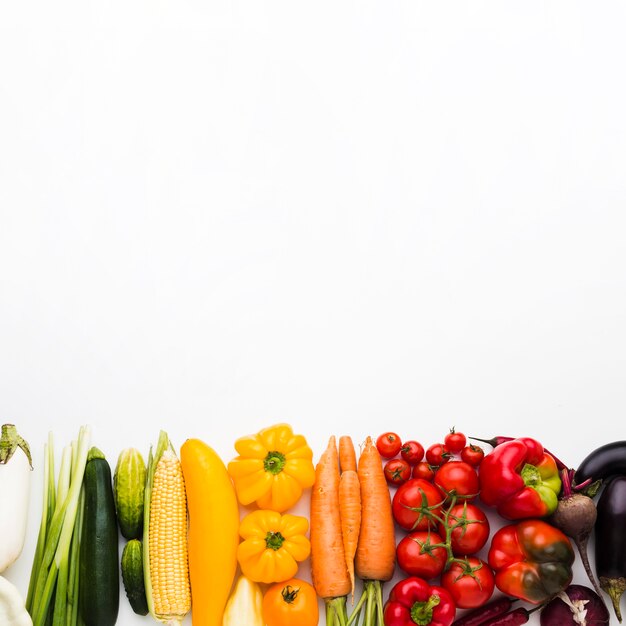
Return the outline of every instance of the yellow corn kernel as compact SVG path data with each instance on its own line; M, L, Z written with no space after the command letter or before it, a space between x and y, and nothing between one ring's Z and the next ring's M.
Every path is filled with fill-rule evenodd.
M173 451L168 449L163 452L155 470L151 498L149 528L149 556L152 596L155 616L162 621L180 620L190 611L191 603L187 547L187 508L184 481L180 462Z

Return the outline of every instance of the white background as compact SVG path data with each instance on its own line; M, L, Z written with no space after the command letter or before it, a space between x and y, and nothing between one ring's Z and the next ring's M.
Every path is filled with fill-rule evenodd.
M42 449L48 429L54 431L59 450L85 422L92 424L95 442L114 460L124 446L148 447L163 426L178 445L189 436L201 436L229 460L234 439L277 421L289 421L310 439L317 458L331 433L352 435L356 441L390 428L428 444L440 439L450 426L481 436L504 434L536 436L574 466L596 445L624 437L626 353L626 83L624 79L626 6L619 2L348 2L178 1L80 2L4 2L0 8L0 421L14 421L32 444L36 463L28 542L22 558L6 575L25 591L39 517ZM119 624L140 624L123 599Z

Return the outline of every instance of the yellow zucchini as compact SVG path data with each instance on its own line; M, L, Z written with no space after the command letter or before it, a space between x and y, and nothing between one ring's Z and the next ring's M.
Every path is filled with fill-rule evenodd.
M187 494L189 514L189 565L192 594L192 623L198 626L222 626L224 612L237 567L237 548L239 541L239 510L235 491L225 466L215 451L200 440L190 439L183 444L180 455Z

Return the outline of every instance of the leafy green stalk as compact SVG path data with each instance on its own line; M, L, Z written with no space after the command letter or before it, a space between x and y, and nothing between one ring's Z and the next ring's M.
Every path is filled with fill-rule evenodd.
M329 598L325 599L326 609L326 624L332 626L347 626L348 620L346 605L346 595L334 598Z
M56 506L55 472L55 461L53 441L53 436L52 432L49 432L48 441L48 450L49 474L47 486L48 494L48 512L47 523L49 528Z
M54 469L51 465L51 457L54 457L52 437L50 432L48 442L49 443L44 445L44 481L42 513L38 537L33 562L26 601L26 609L31 612L36 580L37 580L43 557L44 550L52 508L51 497L50 482L52 482L52 494L54 491ZM52 481L50 479L52 475Z
M64 626L66 622L67 608L68 607L67 600L69 573L69 559L67 558L62 560L58 570L56 588L54 598L53 625Z
M71 469L69 489L62 504L57 503L56 509L51 521L49 533L46 543L41 567L37 577L31 614L33 621L33 626L44 626L60 570L63 570L61 574L61 585L67 584L66 567L69 571L69 556L72 535L76 521L79 500L90 441L90 429L85 426L80 429L77 446L76 464Z
M382 592L382 581L366 580L364 583L364 589L360 599L346 623L346 626L350 626L358 624L360 619L360 614L363 609L365 610L364 617L364 626L384 626L383 607L384 606Z
M70 552L70 565L67 600L68 608L66 618L66 626L77 626L79 602L79 568L80 546L84 514L84 489L81 489L78 512L72 537L72 542Z

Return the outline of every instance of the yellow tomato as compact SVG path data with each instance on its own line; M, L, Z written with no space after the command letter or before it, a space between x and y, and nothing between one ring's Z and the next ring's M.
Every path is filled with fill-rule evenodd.
M314 588L308 583L299 579L293 578L285 582L272 585L267 591L263 600L263 618L268 626L317 626L319 619L318 601Z

